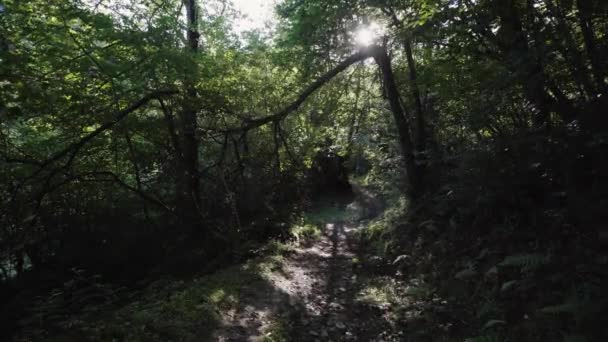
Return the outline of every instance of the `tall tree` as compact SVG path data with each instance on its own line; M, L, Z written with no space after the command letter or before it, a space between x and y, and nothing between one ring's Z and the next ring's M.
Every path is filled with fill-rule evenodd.
M184 81L184 96L181 110L179 114L181 143L181 156L177 156L181 162L180 173L178 181L177 196L178 212L184 222L194 228L200 220L201 208L199 162L199 141L197 135L198 128L197 113L198 112L196 83L198 78L197 56L199 52L200 36L198 25L199 12L197 0L183 0L186 10L186 33L187 41L186 52L192 60L191 67L185 70Z
M399 143L405 164L409 189L409 193L412 198L416 198L421 195L424 184L422 183L420 166L417 162L415 154L415 149L410 132L410 126L404 109L402 103L393 72L390 59L384 47L375 47L374 58L382 73L386 96L389 102L399 137Z

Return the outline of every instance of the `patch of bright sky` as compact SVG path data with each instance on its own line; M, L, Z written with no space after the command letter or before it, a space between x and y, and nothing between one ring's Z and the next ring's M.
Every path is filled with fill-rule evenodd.
M368 46L377 42L385 33L383 28L378 24L373 22L367 25L360 26L353 34L354 39L357 45L362 46Z
M274 28L276 20L274 8L278 0L230 0L233 4L235 9L241 14L234 22L234 30L238 33L256 29L263 30ZM86 5L99 11L116 15L118 14L128 16L132 14L129 6L143 5L137 1L127 0L108 0L104 1L94 0L83 0ZM0 3L0 12L4 10L3 6ZM199 5L206 5L203 1L199 1Z
M258 29L264 31L269 28L272 29L276 22L274 7L277 1L275 0L232 0L236 10L238 10L242 15L242 17L234 21L234 28L237 33L241 33L246 31Z

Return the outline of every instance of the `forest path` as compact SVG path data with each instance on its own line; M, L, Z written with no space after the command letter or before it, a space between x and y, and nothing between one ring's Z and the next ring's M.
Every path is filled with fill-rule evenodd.
M263 288L253 285L242 290L238 308L224 315L222 324L215 335L215 341L397 341L396 334L390 334L391 324L387 316L389 309L380 305L372 305L360 296L364 284L359 280L360 266L356 253L358 249L355 231L365 226L361 221L343 219L345 211L362 210L362 204L354 202L349 204L336 204L339 209L334 215L321 224L322 234L320 238L306 246L297 247L283 259L280 265L272 270L266 277L268 282Z

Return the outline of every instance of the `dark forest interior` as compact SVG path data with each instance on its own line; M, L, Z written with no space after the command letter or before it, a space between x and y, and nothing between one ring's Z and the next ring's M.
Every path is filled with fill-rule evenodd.
M0 341L466 341L470 342L545 341L582 342L608 341L608 48L608 1L597 0L0 0Z

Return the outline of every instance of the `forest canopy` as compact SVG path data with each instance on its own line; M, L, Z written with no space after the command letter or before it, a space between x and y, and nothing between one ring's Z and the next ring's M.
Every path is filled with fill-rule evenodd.
M0 333L40 340L66 330L68 300L52 307L53 294L80 279L139 292L145 283L165 277L212 273L253 258L267 244L294 240L291 228L325 198L346 193L359 197L373 193L383 209L357 221L367 228L357 235L365 255L381 258L394 267L399 256L408 255L411 275L432 284L430 295L454 296L451 315L463 317L453 333L424 328L426 339L479 337L476 341L599 341L608 337L600 321L607 312L606 287L608 127L608 2L597 0L295 0L254 2L267 9L246 20L242 2L226 0L3 0L0 4L0 297L3 303L0 318L8 324ZM31 323L36 311L47 321L42 327ZM151 340L149 336L124 335L117 340ZM434 318L427 318L427 326L440 326ZM187 340L181 334L166 339ZM117 296L114 304L129 296Z

